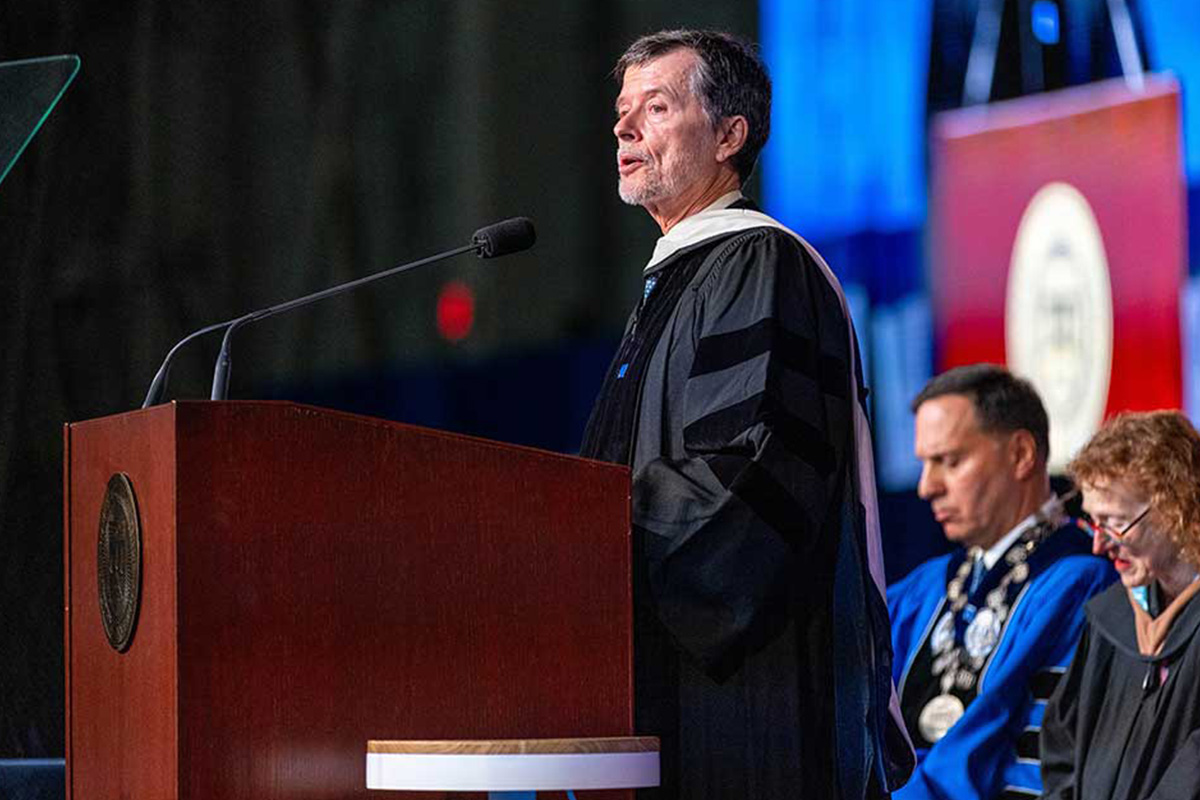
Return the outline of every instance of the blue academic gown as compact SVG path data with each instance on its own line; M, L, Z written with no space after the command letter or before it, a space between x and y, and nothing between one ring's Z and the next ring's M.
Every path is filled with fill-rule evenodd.
M1073 537L1068 553L1033 573L1017 597L999 639L980 673L978 692L959 721L931 748L917 748L918 765L909 782L893 795L898 800L960 800L1037 797L1041 792L1037 743L1047 700L1072 658L1084 624L1084 602L1107 587L1117 577L1107 561L1089 554L1089 535L1071 522L1053 535ZM965 556L961 551L929 560L888 589L888 603L892 626L894 678L902 697L906 682L931 679L910 673L919 650L947 606L945 595L947 584ZM992 572L1007 570L1002 558Z

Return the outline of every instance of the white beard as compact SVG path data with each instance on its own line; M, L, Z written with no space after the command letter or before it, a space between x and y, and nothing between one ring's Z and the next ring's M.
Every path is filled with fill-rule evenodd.
M629 177L641 179L627 181L623 176L618 175L618 193L622 201L630 205L644 206L662 202L679 196L698 179L701 173L699 158L695 151L683 151L677 158L671 158L664 162L661 167L644 158L641 168ZM642 157L646 154L631 150L631 154Z

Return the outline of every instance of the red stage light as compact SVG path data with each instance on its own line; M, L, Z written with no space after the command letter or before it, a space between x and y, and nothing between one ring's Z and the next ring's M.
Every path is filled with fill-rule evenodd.
M443 286L438 297L436 309L436 318L438 331L442 338L452 343L456 343L466 338L473 327L475 311L475 298L472 289L461 281L451 281Z

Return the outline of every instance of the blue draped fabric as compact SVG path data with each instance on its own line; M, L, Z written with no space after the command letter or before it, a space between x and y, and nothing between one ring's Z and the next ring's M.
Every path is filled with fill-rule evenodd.
M61 800L65 794L65 759L0 759L0 796L6 800Z

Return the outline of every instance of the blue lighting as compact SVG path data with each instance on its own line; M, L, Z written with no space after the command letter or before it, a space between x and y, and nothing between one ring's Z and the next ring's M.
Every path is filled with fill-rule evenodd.
M931 16L927 0L837 0L760 0L760 44L774 83L772 133L762 160L762 197L766 210L803 236L821 239L865 230L886 231L909 230L921 224L925 216L924 117Z
M1058 44L1060 39L1060 22L1058 5L1052 0L1035 0L1031 9L1031 26L1035 38L1044 45L1050 46Z
M1184 138L1189 177L1193 186L1200 185L1200 103L1192 102L1200 89L1200 33L1200 4L1194 0L1141 0L1137 6L1147 42L1147 49L1150 55L1150 66L1153 71L1171 71L1180 82L1183 92Z

